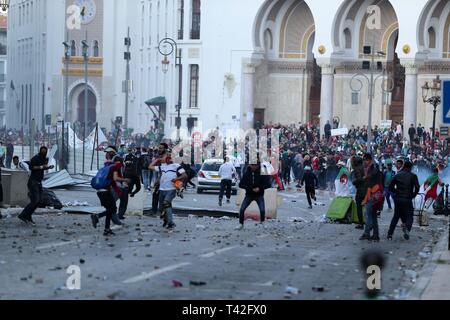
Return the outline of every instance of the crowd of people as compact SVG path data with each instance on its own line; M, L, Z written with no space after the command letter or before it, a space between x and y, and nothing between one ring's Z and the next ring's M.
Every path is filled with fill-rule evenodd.
M387 238L391 239L396 224L400 218L404 225L404 237L408 239L411 228L412 201L419 192L419 180L425 184L427 198L436 199L438 186L444 181L439 175L448 174L448 141L438 138L433 141L431 132L426 132L423 127L410 127L407 138L403 136L403 128L400 123L394 128L385 129L373 128L372 142L368 141L367 127L351 127L344 136L332 136L332 124L327 123L321 136L318 127L309 125L266 125L264 129L279 129L281 133L280 171L271 173L272 181L261 170L261 163L250 165L232 163L226 149L223 155L225 160L218 172L222 179L219 201L221 206L226 191L227 203L231 197L231 181L236 178L240 188L247 192L240 211L240 229L244 224L244 211L255 200L260 208L261 222L265 220L264 190L275 185L281 190L295 187L306 192L309 208L313 209L313 203L316 199L316 189L328 190L339 196L354 195L358 214L358 229L365 229L361 240L379 241L377 218L386 201L389 210L393 198L396 212ZM183 197L183 191L190 185L196 187L192 181L198 169L194 163L173 164L170 151L173 146L161 142L156 149L146 136L129 137L118 149L112 144L104 149L106 155L105 170L99 170L99 174L106 172L106 177L95 177L106 184L96 188L101 203L106 210L102 215L92 215L93 226L97 227L100 218L106 216L105 235L112 235L110 221L121 226L127 208L128 200L143 188L152 194L154 211L159 210L164 221L164 227L174 229L172 202L176 196ZM40 153L28 163L31 174L28 186L33 195L30 204L19 217L23 222L34 223L31 216L41 195L43 172L50 167L45 157L47 149L42 147ZM9 148L4 157L9 167L14 152ZM116 140L112 132L108 138ZM120 199L120 206L115 205Z

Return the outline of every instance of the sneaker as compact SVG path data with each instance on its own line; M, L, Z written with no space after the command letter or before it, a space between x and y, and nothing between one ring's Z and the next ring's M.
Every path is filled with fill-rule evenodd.
M119 219L121 220L125 220L126 219L124 215L119 215Z
M172 230L176 227L175 223L169 223L167 227L168 230Z
M168 222L169 221L165 220L164 219L163 228L167 227L168 223Z
M372 241L376 242L380 242L380 240L379 236L373 236L369 239Z
M115 233L110 229L106 229L103 234L104 236L115 235Z
M123 225L113 225L111 228L111 230L116 230L124 228L123 227Z
M403 236L405 240L409 240L410 239L409 234L409 232L406 226L407 225L402 225L402 229L404 234Z
M410 238L408 230L405 231L403 236L405 240L409 240Z
M230 204L230 199L227 199L226 203L227 201L227 204Z
M307 207L310 209L313 209L313 207L311 206Z
M222 205L222 199L219 199L219 203L218 203L221 208Z
M393 240L393 236L392 235L388 235L387 238L387 240L392 241Z
M21 215L19 215L18 218L19 219L26 224L30 223L29 222L28 220Z
M35 227L36 225L36 223L31 219L33 218L29 218L28 221L29 224Z
M99 219L97 214L92 214L91 217L92 224L95 229L96 229L99 222Z
M360 229L360 230L364 229L364 225L360 224L359 224L354 228L356 229Z
M358 239L360 240L371 240L371 237L368 235L365 234Z

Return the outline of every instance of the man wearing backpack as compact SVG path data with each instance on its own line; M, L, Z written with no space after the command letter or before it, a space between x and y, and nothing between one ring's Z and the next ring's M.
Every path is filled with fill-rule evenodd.
M165 143L161 143L159 147L159 153L161 157L160 159L156 159L150 164L149 169L154 171L160 174L159 183L159 210L161 211L161 215L164 219L163 227L167 227L169 230L173 230L176 225L174 224L173 219L172 202L177 194L177 190L174 184L187 178L185 170L178 164L173 163L168 150L168 145Z
M114 235L110 227L110 223L117 211L116 201L122 195L122 191L119 185L121 182L130 183L130 180L122 177L121 170L123 167L122 159L118 155L115 147L111 146L105 149L107 161L105 163L105 167L101 169L91 184L97 190L97 194L102 206L106 209L103 213L91 215L93 227L96 228L100 218L106 217L105 224L104 236Z

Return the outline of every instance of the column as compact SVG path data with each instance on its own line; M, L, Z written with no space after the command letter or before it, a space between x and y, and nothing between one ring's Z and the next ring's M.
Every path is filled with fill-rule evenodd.
M241 96L241 129L245 130L253 128L254 118L254 101L255 81L256 65L251 62L244 62L243 66Z
M334 86L334 66L330 64L321 64L322 72L321 96L320 113L320 130L321 136L324 135L324 128L328 120L332 126L333 122L333 108Z
M405 65L405 87L404 110L404 120L403 124L404 128L404 136L408 137L408 130L413 123L415 128L417 125L417 96L418 74L418 67L413 64L411 65Z

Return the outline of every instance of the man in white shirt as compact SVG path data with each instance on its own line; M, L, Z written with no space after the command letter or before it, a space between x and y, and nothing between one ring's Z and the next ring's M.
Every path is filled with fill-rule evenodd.
M21 160L23 161L19 161L19 157L18 156L14 156L13 159L13 169L21 171L25 171L29 173L30 173L29 166L30 165L26 162L28 161Z
M225 160L225 163L220 166L219 171L218 173L221 178L221 185L219 197L219 206L222 206L223 197L224 195L225 189L226 187L226 191L227 203L230 203L232 188L232 184L233 176L234 178L237 174L236 170L234 166L230 161L230 158L227 156Z
M160 159L156 159L150 164L149 169L160 173L159 188L159 210L161 211L161 215L164 219L163 227L167 227L169 230L173 230L175 226L173 221L172 200L176 197L177 191L175 184L183 181L187 176L184 169L178 164L173 163L170 155L168 151L168 144L162 143L159 148Z

